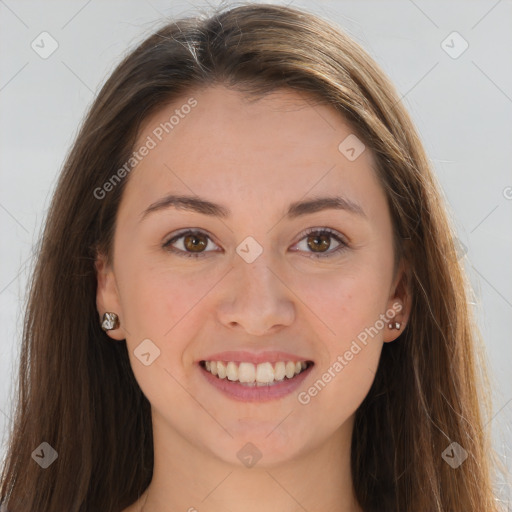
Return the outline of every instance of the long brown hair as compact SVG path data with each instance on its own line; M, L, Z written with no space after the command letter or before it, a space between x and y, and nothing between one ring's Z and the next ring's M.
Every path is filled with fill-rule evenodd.
M11 512L63 512L91 511L118 512L138 499L152 479L153 447L150 405L133 376L125 343L113 343L101 329L96 303L95 259L98 249L111 256L116 214L127 176L101 200L92 192L107 182L130 157L142 122L158 109L186 93L218 83L260 97L279 88L292 89L321 104L330 105L346 119L375 155L378 176L387 197L393 221L396 256L407 264L412 307L408 325L396 342L385 344L374 383L356 414L351 456L355 493L364 511L460 512L497 510L493 495L489 440L484 425L490 414L487 387L476 361L480 339L469 304L470 289L454 247L454 233L433 174L416 131L393 86L368 54L334 25L304 10L268 4L244 4L203 17L187 17L165 25L124 58L104 85L88 113L63 168L46 221L32 278L23 334L15 416L3 472L0 499ZM57 450L58 460L43 471L30 455L44 441ZM446 463L441 454L455 441L467 452L467 459L456 469Z

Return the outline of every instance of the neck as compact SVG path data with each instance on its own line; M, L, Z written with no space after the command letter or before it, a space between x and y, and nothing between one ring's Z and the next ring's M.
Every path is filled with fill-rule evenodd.
M224 512L228 510L243 510L247 512L258 512L262 510L278 510L282 512L300 512L316 510L324 510L330 512L362 512L354 496L350 465L350 445L353 422L351 418L335 434L320 446L315 446L279 463L265 464L264 456L252 467L230 464L208 453L208 449L198 449L174 431L169 432L158 419L153 423L155 455L153 478L149 487L138 501L133 511L142 512L168 512L178 510L193 512L204 510L211 512Z

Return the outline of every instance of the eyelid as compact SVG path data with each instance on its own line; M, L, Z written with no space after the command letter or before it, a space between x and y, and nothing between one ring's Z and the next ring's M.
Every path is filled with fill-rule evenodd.
M328 250L327 252L308 252L306 257L317 259L325 258L326 259L333 258L339 255L347 249L351 247L346 237L338 231L332 228L325 226L317 227L308 228L298 235L298 241L293 245L296 245L302 241L306 237L317 233L326 234L337 241L339 245L332 250ZM299 250L294 252L300 252Z
M343 243L348 246L349 244L349 239L345 235L338 231L332 228L325 226L321 226L319 227L314 227L306 229L297 236L299 237L298 241L301 241L304 237L314 233L321 232L326 232L334 237L339 239Z
M219 245L214 241L215 237L211 233L204 229L200 228L185 228L172 234L172 236L162 244L162 247L167 250L176 254L185 256L186 257L192 256L193 257L200 257L211 252L217 252L215 251L207 251L195 253L191 252L182 251L182 250L171 247L171 244L184 237L188 235L203 235L210 240L217 246Z
M298 241L292 245L295 246L308 236L317 233L325 233L335 239L339 244L335 249L323 253L321 252L318 253L310 252L307 257L311 257L316 259L323 258L328 258L337 254L350 247L350 245L345 236L335 229L324 226L320 227L310 227L301 232L298 236ZM171 247L171 244L183 237L189 235L204 235L211 241L218 246L214 239L215 237L205 229L199 228L185 228L174 233L168 240L163 243L162 247L168 251L184 257L193 257L197 258L204 257L209 253L218 251L189 252ZM302 251L293 251L297 253Z

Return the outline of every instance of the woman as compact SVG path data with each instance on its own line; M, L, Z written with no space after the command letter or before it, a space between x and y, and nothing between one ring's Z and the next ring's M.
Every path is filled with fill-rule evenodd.
M495 511L486 422L488 398L476 375L477 332L467 300L467 284L454 247L452 229L420 140L392 85L368 54L333 25L305 11L265 3L235 7L205 19L186 18L164 26L126 57L109 78L89 112L63 170L48 216L34 276L23 339L18 410L2 479L1 499L10 512L39 510L153 512L168 510L391 511Z

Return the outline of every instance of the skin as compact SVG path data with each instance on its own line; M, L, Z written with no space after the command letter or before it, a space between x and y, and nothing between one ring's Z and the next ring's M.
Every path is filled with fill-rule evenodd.
M337 148L353 130L333 108L308 103L303 95L283 89L251 104L241 93L219 86L204 89L160 110L143 125L136 147L192 95L199 103L130 173L118 212L112 267L98 254L98 314L110 311L119 314L120 327L107 333L115 340L126 340L134 375L152 407L155 457L154 477L146 493L123 512L204 511L312 511L355 512L361 510L354 497L350 467L350 445L354 415L373 383L383 343L395 340L403 330L411 306L407 288L400 285L405 267L393 273L392 223L385 196L373 170L374 160L369 148L351 162ZM268 402L240 402L227 397L206 382L196 361L216 352L235 349L287 351L316 363L298 391ZM402 322L402 330L388 329L388 322L306 406L298 402L298 392L308 390L361 333L397 303L403 307L393 320ZM144 209L169 193L196 195L231 209L231 216L225 219L173 208L156 211L139 220ZM289 203L336 193L360 204L365 217L345 210L327 209L290 220L284 217ZM185 227L205 231L203 257L180 257L161 246ZM308 228L333 229L349 244L344 251L333 253L339 242L327 236L328 248L303 233ZM143 339L149 339L160 349L160 356L146 367L133 353ZM250 265L236 253L237 246L251 235L264 250ZM255 466L247 469L236 454L249 441L263 454ZM183 237L172 244L178 250L193 252ZM314 254L331 252L331 257L313 258Z

